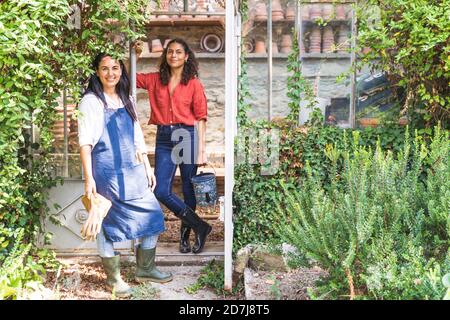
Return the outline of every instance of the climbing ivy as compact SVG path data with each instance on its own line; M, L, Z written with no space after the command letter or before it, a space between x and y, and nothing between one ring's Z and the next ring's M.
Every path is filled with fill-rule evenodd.
M52 167L53 136L50 130L57 118L56 106L64 90L75 102L80 95L84 82L91 72L90 64L95 54L101 51L108 52L115 57L124 57L126 50L126 39L133 40L143 35L129 27L132 21L136 30L142 29L147 18L146 10L148 2L143 0L132 1L92 0L82 2L73 0L37 0L33 1L12 0L0 2L0 38L2 45L0 51L0 143L0 267L7 258L20 234L24 243L36 244L38 234L42 234L42 221L48 215L49 209L46 204L48 188L56 185L60 179L54 177ZM31 133L32 125L39 134L39 140L32 144ZM32 245L29 253L34 254L37 246Z

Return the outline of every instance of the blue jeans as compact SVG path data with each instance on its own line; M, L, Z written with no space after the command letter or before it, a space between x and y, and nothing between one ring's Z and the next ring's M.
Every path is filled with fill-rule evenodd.
M195 195L191 179L197 172L197 166L196 162L197 156L197 133L194 126L189 126L178 124L170 126L163 126L159 125L157 130L155 154L155 173L157 184L154 193L157 199L162 203L177 216L188 206L195 211L196 205ZM184 202L172 192L172 187L177 165L180 169Z

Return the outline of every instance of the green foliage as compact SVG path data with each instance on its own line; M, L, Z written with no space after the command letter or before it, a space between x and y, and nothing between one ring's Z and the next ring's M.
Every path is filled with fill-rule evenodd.
M335 172L326 184L318 174L314 173L310 164L306 165L307 176L296 191L283 184L285 201L277 202L279 222L273 226L281 239L294 245L306 258L306 264L313 261L329 272L329 277L321 282L318 294L333 298L349 297L353 298L398 299L441 299L445 293L441 282L442 272L450 269L448 233L450 193L449 133L437 128L429 146L417 134L413 144L409 141L409 135L406 131L403 148L396 157L392 151L383 152L379 142L374 150L359 144L359 132L353 132L353 145L347 148L327 147L325 152L332 162L331 166ZM340 154L345 159L340 169L337 164ZM423 181L421 174L425 167L428 173ZM428 161L432 162L427 168L424 164Z
M445 129L448 125L450 106L449 84L450 80L450 45L448 40L450 37L449 0L438 0L434 1L420 0L407 1L403 0L389 0L385 1L371 0L358 1L357 11L358 21L358 50L364 47L371 47L371 51L360 58L360 65L370 63L375 69L385 71L394 85L405 89L407 98L402 110L409 113L411 120L432 124L441 121ZM378 17L373 13L378 13Z
M300 110L300 103L304 98L308 103L305 108L313 108L316 102L311 84L304 78L301 72L302 67L300 57L300 51L298 41L298 34L293 30L293 37L292 51L289 55L287 69L290 73L287 84L288 91L287 95L290 101L288 105L290 112L286 119L297 122L299 118Z
M223 263L217 262L216 260L212 260L201 270L201 274L198 280L192 285L185 288L186 292L190 294L195 294L199 290L203 288L208 288L212 289L219 295L226 296L231 294L234 295L238 293L241 289L241 285L234 286L231 293L224 289L224 268Z
M334 176L343 169L344 159L341 153L334 162L325 151L333 145L338 150L351 149L355 145L352 130L339 128L331 126L315 127L299 127L289 120L283 120L270 123L264 122L252 124L255 129L275 128L280 130L279 161L278 171L273 175L261 175L262 164L238 163L235 167L235 180L233 200L235 206L234 223L234 252L250 243L267 243L272 241L276 242L280 239L274 232L273 225L280 223L278 214L274 208L274 203L286 200L279 185L283 182L289 190L299 189L301 182L308 176L305 165L309 162L309 167L313 174L324 183L329 183ZM357 143L374 148L378 141L383 150L391 150L396 153L403 148L406 127L391 126L384 128L369 128L357 132ZM243 152L248 152L251 146L247 145L247 149L240 147Z
M53 177L52 168L53 137L50 129L57 118L57 100L64 91L76 100L80 95L82 85L89 74L91 61L99 51L105 51L116 57L123 57L126 47L125 38L133 40L142 35L131 30L129 23L133 22L136 29L143 26L146 18L144 10L147 6L147 1L104 1L46 0L28 1L13 0L0 2L0 37L2 45L0 51L0 73L5 76L0 77L0 170L0 262L8 261L4 258L12 253L14 243L18 238L17 230L23 230L23 242L27 244L35 243L37 235L43 231L41 222L49 210L46 205L47 190L62 180ZM29 252L26 246L15 249L22 252L16 256L36 254L34 248ZM39 132L39 141L32 143L31 134L32 125L35 133ZM80 13L79 26L76 19L71 19ZM71 5L80 10L71 13ZM120 40L116 43L111 40L115 37ZM6 273L15 279L16 275Z
M252 98L249 90L248 81L247 68L247 64L243 52L241 52L240 61L241 68L240 73L238 77L238 106L237 123L238 127L245 127L249 125L249 120L247 114L251 107L248 101ZM241 48L243 48L243 44L241 42Z
M282 295L281 291L279 287L281 283L274 275L271 275L270 280L273 282L269 288L269 292L270 296L276 300L281 300L282 296Z
M152 286L151 283L144 283L134 288L133 289L132 298L130 299L135 300L154 300L158 298L160 293L160 289Z
M46 274L46 268L53 269L58 266L54 253L47 250L40 250L34 257L29 254L32 250L32 243L26 244L22 243L25 229L17 229L15 243L13 244L8 256L0 255L0 300L9 299L14 299L19 296L23 289L27 288L32 289L38 284L42 282L42 276Z

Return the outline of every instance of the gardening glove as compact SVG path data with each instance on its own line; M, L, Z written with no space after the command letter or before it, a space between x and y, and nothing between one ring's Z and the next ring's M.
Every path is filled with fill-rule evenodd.
M95 196L91 195L89 198L83 197L82 201L89 213L88 219L85 222L81 230L81 234L84 239L91 241L95 241L97 235L101 229L102 222L107 213L112 206L111 201L98 194Z
M100 232L101 223L102 219L99 212L98 208L94 205L89 213L89 216L82 228L81 233L82 237L86 240L90 241L94 241L96 239L96 235Z

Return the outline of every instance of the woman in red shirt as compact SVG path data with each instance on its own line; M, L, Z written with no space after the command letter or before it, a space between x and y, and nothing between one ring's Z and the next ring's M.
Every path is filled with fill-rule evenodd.
M207 102L203 87L198 77L198 63L194 54L183 39L173 39L168 44L162 54L158 73L137 74L137 88L147 89L151 107L151 114L148 124L157 125L157 130L155 156L155 169L156 183L155 196L182 221L180 232L180 252L187 253L191 251L189 236L191 228L195 231L195 243L192 249L192 253L200 253L203 249L207 236L213 228L195 213L196 201L191 179L197 172L198 165L206 164L205 136L207 115ZM184 201L172 192L172 185L176 169L179 164Z

